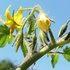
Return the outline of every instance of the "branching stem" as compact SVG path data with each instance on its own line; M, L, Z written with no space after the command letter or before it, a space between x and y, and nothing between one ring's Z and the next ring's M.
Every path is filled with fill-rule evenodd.
M70 38L66 40L65 39L66 35L61 38L57 40L56 41L51 30L50 28L49 30L50 37L51 39L51 43L50 41L49 45L47 45L39 51L29 58L24 62L22 62L22 63L19 67L21 70L25 70L30 66L44 55L49 52L51 53L53 52L50 52L50 51L58 46L63 45L69 43L70 43ZM35 5L32 9L30 14L25 21L23 27L23 29L26 23L32 15L33 15L36 10L36 8L42 9L41 8L38 4L36 7ZM63 54L65 53L58 52L57 53ZM26 9L25 8L25 10L26 10ZM30 10L30 9L29 8L29 10ZM17 69L16 68L16 70L17 70Z
M34 13L35 11L38 12L40 12L36 10L36 8L40 8L41 9L39 5L37 5L33 7L31 13L30 14L25 21L23 25L23 29L26 23L29 19ZM30 7L30 9L31 9L31 8ZM26 10L27 10L27 9L26 8Z
M23 64L18 67L22 69L20 70L25 70L31 65L39 59L44 55L49 52L51 52L49 51L57 47L57 46L61 46L59 45L70 43L70 37L68 40L64 41L64 39L66 36L66 35L61 38L57 40L56 39L56 44L54 44L50 43L50 44L39 51L35 54L33 54L35 55L30 58L24 63L21 63ZM63 53L62 52L62 54L63 54Z

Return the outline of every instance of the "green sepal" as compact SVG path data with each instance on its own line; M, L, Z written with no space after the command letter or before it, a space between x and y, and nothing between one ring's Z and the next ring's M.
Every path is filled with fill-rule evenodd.
M16 36L12 46L15 45L16 47L16 52L17 52L20 46L22 41L23 41L22 37L23 33L22 34L22 29L21 29Z
M68 40L70 37L70 32L68 32L67 37L66 35L65 40Z
M39 37L41 43L48 44L46 43L50 41L47 33L44 33L44 32L40 30Z
M23 54L25 58L28 52L28 50L25 42L22 42L21 45L21 49L23 53Z
M30 17L32 18L29 18L28 23L28 29L27 34L32 34L33 31L35 31L36 26L35 28L36 18L34 14Z

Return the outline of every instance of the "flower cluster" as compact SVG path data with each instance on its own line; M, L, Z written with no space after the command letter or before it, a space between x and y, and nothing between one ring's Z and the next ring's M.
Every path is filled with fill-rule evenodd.
M10 27L10 36L11 36L14 30L14 29L18 28L22 28L23 24L22 25L23 21L23 16L22 18L23 13L23 9L24 8L20 7L17 12L13 15L11 17L10 12L10 8L11 4L6 10L5 14L6 20L7 21L2 20L2 18L0 18L0 21L5 25ZM50 18L49 20L48 16L46 16L44 12L39 12L39 16L37 21L37 25L39 29L45 32L47 32L49 30L50 26Z
M16 13L12 16L10 14L10 8L11 4L6 10L5 14L6 20L7 21L2 20L2 18L0 18L0 21L7 26L11 27L10 28L10 36L12 34L15 28L21 28L22 27L23 17L22 19L23 8L21 6Z

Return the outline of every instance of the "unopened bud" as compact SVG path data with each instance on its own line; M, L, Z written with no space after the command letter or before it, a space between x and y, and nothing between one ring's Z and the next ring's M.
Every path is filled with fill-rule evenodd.
M47 32L49 30L50 26L50 20L42 11L39 15L38 19L37 24L39 28L40 29L45 32Z

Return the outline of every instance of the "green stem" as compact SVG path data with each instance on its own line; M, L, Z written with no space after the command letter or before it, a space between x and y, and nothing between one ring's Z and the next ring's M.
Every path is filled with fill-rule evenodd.
M18 66L22 69L21 70L25 69L24 70L26 69L36 61L43 56L46 52L45 48L39 52L35 54L33 55L35 56L33 56L29 59L23 64L20 66ZM49 49L49 47L47 51L48 53Z
M32 8L23 8L23 11L28 10L32 10Z
M56 40L56 44L53 44L51 43L47 46L42 49L38 52L34 54L35 55L30 58L24 63L21 63L23 64L18 67L21 68L21 70L25 70L31 65L39 59L44 55L50 51L58 46L61 46L59 45L70 43L70 37L68 40L64 41L64 39L66 36L65 34L65 36L61 38L58 40Z
M34 13L36 10L37 14L39 12L35 9L37 8L41 8L39 7L41 6L37 5L33 7L31 12L29 16L27 18L23 25L23 29L26 23L29 19ZM26 10L27 10L27 9L26 8Z

